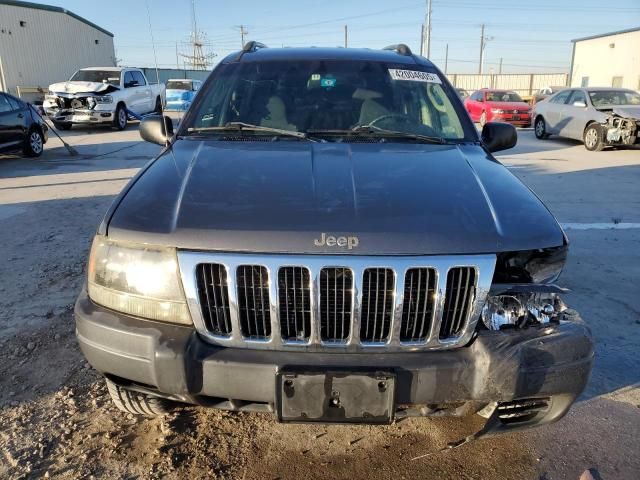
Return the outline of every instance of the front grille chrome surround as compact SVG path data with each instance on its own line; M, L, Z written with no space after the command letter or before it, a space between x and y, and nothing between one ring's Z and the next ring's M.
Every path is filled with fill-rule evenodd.
M390 352L447 349L465 345L471 339L491 284L496 259L495 255L414 256L285 255L178 251L178 257L183 285L194 324L201 337L209 343L236 348L329 352L358 352L367 351ZM222 279L226 270L225 312L232 329L211 329L212 322L205 319L209 308L202 294L197 272L201 265L221 269L217 276ZM442 337L441 330L447 294L447 281L453 269L465 272L473 279L472 291L467 298L470 305L456 319L455 335ZM419 323L413 336L413 323L408 336L402 329L406 293L413 290L404 283L419 271L426 273L426 268L431 276L422 288L432 297L427 301L414 299L412 308L419 307ZM322 317L326 312L327 291L331 293L328 306L337 310L330 312L331 326L338 335L322 329ZM328 284L323 286L323 268L327 273L341 271L341 275L327 278ZM345 305L344 332L342 328L342 312L336 307ZM254 330L258 320L257 335L245 325L248 318ZM238 298L249 292L255 298ZM331 304L332 298L339 300L336 305ZM282 284L286 280L286 289L283 293ZM376 314L374 299L379 303Z

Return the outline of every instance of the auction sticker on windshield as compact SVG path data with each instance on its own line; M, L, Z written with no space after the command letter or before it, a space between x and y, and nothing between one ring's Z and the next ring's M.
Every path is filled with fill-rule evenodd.
M435 83L440 84L442 83L438 75L431 73L427 72L410 70L394 69L389 69L389 74L393 80L403 80L423 82L430 83Z

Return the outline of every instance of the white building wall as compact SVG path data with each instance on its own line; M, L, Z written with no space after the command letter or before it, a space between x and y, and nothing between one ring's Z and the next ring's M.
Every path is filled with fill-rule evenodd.
M640 30L620 34L580 41L576 42L573 63L571 86L581 86L584 77L588 77L588 86L595 87L612 87L613 77L622 77L622 87L636 90L640 90Z
M53 83L66 80L78 69L91 66L115 66L115 57L113 37L65 13L0 4L0 89L15 94L17 86L26 87L46 87ZM20 21L27 22L23 28Z

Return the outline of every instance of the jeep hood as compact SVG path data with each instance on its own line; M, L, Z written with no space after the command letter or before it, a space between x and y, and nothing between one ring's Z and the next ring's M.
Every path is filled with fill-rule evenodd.
M81 93L101 93L105 94L120 89L117 87L107 83L98 82L76 81L67 81L53 84L49 86L49 91L53 93L68 93L72 94Z
M477 145L370 144L318 143L291 141L267 142L237 142L178 140L170 150L166 151L131 182L117 201L107 227L108 235L116 239L200 250L303 253L344 253L374 255L466 254L535 249L563 245L563 233L555 219L537 197L502 165L490 157ZM323 234L339 236L358 236L358 246L352 250L342 247L313 244Z

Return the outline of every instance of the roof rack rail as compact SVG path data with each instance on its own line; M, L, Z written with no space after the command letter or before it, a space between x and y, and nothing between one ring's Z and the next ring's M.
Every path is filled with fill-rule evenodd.
M407 56L411 56L412 52L410 48L405 44L399 43L401 44L396 44L387 46L382 50L389 50L394 51L399 54L402 55Z
M257 51L259 49L266 48L268 47L264 44L259 42L254 41L250 41L246 43L242 49L243 54L244 53L248 53Z

